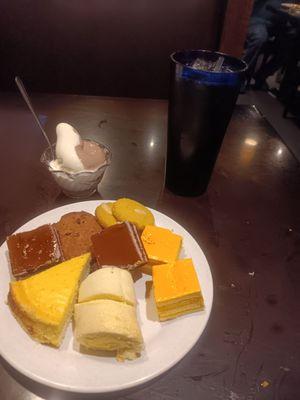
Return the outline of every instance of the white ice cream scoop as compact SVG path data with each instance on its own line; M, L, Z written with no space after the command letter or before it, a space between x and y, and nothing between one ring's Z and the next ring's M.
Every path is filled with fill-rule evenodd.
M70 125L66 123L59 123L56 128L57 139L56 146L56 153L57 161L63 166L64 170L68 170L74 172L79 172L85 169L76 151L76 146L80 145L81 139L79 133Z

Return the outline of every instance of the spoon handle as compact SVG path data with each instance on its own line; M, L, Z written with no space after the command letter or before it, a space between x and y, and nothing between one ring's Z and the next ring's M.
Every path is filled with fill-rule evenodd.
M50 148L53 158L54 159L55 158L51 143L45 131L40 122L38 117L35 112L32 104L30 100L29 96L21 79L17 76L16 75L15 80L16 84L24 100L29 108L35 119L44 136L44 137L48 144Z

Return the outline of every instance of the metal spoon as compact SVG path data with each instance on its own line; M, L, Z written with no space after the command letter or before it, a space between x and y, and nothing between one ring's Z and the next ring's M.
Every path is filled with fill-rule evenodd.
M49 145L52 157L55 159L55 156L52 147L51 143L45 131L40 122L36 113L35 112L32 104L28 94L22 81L17 75L15 79L16 84L23 98L31 112L35 120L43 134L45 139Z

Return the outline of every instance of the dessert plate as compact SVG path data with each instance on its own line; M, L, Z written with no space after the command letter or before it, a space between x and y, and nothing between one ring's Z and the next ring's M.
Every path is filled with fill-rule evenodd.
M169 321L160 323L157 318L154 304L151 294L151 276L144 275L134 283L138 302L138 316L145 344L145 348L140 358L136 360L121 363L110 357L102 357L78 352L76 343L73 339L71 323L68 328L66 336L61 347L56 349L40 344L32 340L20 326L15 319L6 303L6 299L9 287L10 276L7 246L5 242L0 249L0 319L1 323L0 336L0 355L17 370L26 376L40 383L62 390L84 393L99 393L119 391L142 384L162 374L181 360L193 347L201 335L207 323L211 310L213 298L213 283L209 265L200 247L189 233L181 226L173 220L160 212L153 210L156 225L168 228L183 237L183 248L180 257L192 257L196 269L205 301L205 310L191 314ZM18 229L18 232L33 229L43 224L57 222L63 214L73 211L85 211L93 213L101 201L87 201L72 204L51 210L33 219Z

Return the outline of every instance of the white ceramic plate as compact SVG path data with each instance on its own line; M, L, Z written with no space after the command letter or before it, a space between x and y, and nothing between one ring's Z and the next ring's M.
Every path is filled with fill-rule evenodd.
M86 393L96 393L111 392L130 388L146 382L158 376L169 369L177 363L190 351L201 335L207 323L211 310L213 298L213 284L209 265L200 247L188 232L181 226L170 218L152 209L156 225L171 229L183 237L183 246L181 257L191 257L196 268L205 301L205 311L193 313L168 322L161 323L157 320L154 306L149 300L145 301L146 282L151 280L151 276L145 275L134 284L138 301L138 315L145 344L145 349L138 360L119 363L114 358L93 356L80 353L76 351L76 345L73 341L72 329L70 325L61 348L55 349L35 342L26 334L13 317L6 302L10 278L7 245L3 244L0 249L0 319L1 323L0 336L0 353L5 360L21 373L38 382L62 390ZM89 201L67 205L47 212L33 219L21 227L17 232L33 229L43 224L56 222L67 212L84 210L93 213L100 201Z

